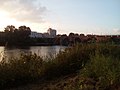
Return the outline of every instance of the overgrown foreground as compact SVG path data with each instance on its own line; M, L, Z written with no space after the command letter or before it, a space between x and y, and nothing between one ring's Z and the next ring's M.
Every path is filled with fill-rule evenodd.
M40 89L49 90L116 90L120 89L120 46L115 45L101 44L81 44L75 46L71 48L67 48L65 51L60 51L55 57L51 57L44 59L41 57L34 54L29 53L28 55L23 54L18 58L10 58L7 62L4 58L0 63L0 87L1 89L15 87L28 84L29 83L35 83L39 81L40 85L37 86L39 87L33 90L42 90ZM44 87L40 88L45 81L50 81ZM54 83L51 83L54 81L58 79L61 78L61 80L59 80ZM69 77L66 79L61 77L65 77L65 76ZM72 75L75 74L75 76L69 76Z

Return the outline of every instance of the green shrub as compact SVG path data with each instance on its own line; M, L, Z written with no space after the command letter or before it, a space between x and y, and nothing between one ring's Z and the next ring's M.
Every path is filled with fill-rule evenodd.
M105 55L102 55L98 53L96 53L96 55L91 57L91 61L87 64L86 65L83 70L80 71L80 76L85 78L89 78L94 79L92 80L96 82L94 86L97 90L103 90L107 88L110 88L110 86L116 85L120 83L120 60L114 57L115 58L111 58L114 56L111 57L111 56L106 57Z
M14 81L16 85L17 84L21 84L25 82L32 81L35 79L39 78L42 74L43 73L42 70L42 65L43 59L35 54L34 55L30 54L24 55L23 54L18 58L12 58L8 60L10 61L2 60L0 63L0 86L8 85L12 85Z

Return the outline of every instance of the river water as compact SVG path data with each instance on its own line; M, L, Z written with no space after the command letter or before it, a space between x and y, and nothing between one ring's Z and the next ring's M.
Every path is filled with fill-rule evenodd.
M21 53L26 53L26 54L30 52L35 53L40 56L44 57L57 54L58 53L66 48L68 47L64 46L37 46L23 47L8 47L0 46L0 62L3 58L4 57L8 57L6 58L15 57L19 57Z

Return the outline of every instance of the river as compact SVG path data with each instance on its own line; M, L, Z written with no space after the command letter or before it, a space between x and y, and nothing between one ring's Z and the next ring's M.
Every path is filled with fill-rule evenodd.
M22 53L26 53L26 54L30 52L35 53L38 55L43 57L43 58L47 56L54 55L58 53L59 53L60 50L63 50L68 47L64 46L37 46L23 47L8 47L0 46L0 62L3 58L4 57L8 57L6 58L15 57L20 57L18 56Z

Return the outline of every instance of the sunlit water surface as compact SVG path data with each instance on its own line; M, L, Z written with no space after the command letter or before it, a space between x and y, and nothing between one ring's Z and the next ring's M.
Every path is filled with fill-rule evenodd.
M66 48L68 47L64 46L38 46L24 47L8 47L0 46L0 62L3 58L3 57L7 58L14 57L19 57L21 53L23 54L27 54L31 52L32 53L36 53L38 55L43 57L44 59L44 57L53 56L59 53L59 51L61 51L65 49Z

